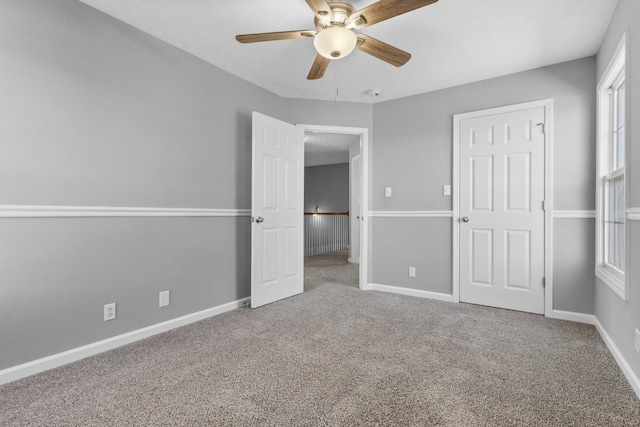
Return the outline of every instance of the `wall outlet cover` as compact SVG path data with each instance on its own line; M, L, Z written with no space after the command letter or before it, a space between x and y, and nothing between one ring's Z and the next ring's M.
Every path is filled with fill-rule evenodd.
M116 303L111 303L109 304L105 304L104 307L104 321L114 320L116 317Z

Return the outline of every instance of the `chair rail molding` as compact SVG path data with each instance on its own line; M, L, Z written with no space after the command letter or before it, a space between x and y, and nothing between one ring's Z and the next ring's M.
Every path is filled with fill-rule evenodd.
M50 206L28 205L0 205L0 218L58 218L81 217L239 217L250 216L250 209L216 209L194 208L162 208L140 207L108 207L86 206Z
M400 218L453 218L453 211L372 211L368 213L372 217Z
M630 208L625 211L626 212L626 216L628 220L639 221L640 219L640 208Z
M596 210L552 210L552 218L557 219L596 219Z

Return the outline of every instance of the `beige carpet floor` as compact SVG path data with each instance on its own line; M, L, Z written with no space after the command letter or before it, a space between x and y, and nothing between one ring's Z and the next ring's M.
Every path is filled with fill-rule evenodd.
M357 266L347 264L339 253L307 260L305 293L255 310L243 308L0 387L0 426L373 426L640 426L640 403L593 326L548 319L540 316L464 304L454 304L357 289Z

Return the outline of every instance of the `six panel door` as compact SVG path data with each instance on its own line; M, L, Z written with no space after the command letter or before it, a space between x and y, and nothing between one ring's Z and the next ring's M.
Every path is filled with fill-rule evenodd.
M544 107L460 120L460 301L535 313L544 314L544 146Z
M253 112L252 162L252 238L251 307L255 308L303 292L304 282L303 219L304 163L304 130L293 125Z

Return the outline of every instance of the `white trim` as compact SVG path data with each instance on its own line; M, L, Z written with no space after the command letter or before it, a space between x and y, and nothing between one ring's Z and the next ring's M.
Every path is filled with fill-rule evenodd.
M135 207L105 207L83 206L48 206L26 205L0 205L0 217L5 218L55 218L78 217L229 217L250 216L250 209L206 209L184 208L157 208Z
M608 334L596 316L594 325L611 353L638 397L640 399L640 380L618 348L612 338Z
M359 171L362 167L362 158L360 153L358 150L358 154L350 158L349 167L349 209L351 213L348 221L349 227L349 246L348 253L349 255L348 262L359 264L360 255L362 250L360 247L360 234L362 230L360 226L362 213L362 197L354 197L354 193L358 193L362 190L361 180L362 182L362 173L357 179L358 186L354 185L354 170L357 168L353 165L359 164ZM353 237L353 230L357 227L354 225L352 228L352 224L356 224L358 225L359 232L357 242ZM357 248L357 253L358 257L353 262L352 258L354 254L354 248Z
M591 325L595 325L597 320L595 315L573 312L558 310L552 310L552 318L560 320L570 321L574 322L583 323Z
M453 211L372 211L368 214L372 217L401 218L453 218Z
M628 275L616 269L607 266L605 262L604 220L605 214L605 178L610 172L610 119L611 107L609 101L609 89L623 70L628 75L629 52L627 48L628 40L628 32L625 32L599 81L597 85L597 106L596 177L596 213L595 230L596 234L595 267L595 275L626 302L628 300L629 292ZM627 94L626 101L627 122L625 141L630 141L629 135L630 129L628 117L630 98ZM629 238L625 238L625 266L629 267ZM628 203L630 186L625 181L625 203ZM627 235L626 224L625 226L625 236ZM630 161L627 157L626 164ZM630 151L625 149L626 154Z
M459 209L460 203L459 197L460 189L460 121L460 117L454 115L453 120L453 147L452 168L453 178L452 185L453 189L452 206L453 217L452 232L452 269L452 286L453 302L460 303L460 251L459 247L460 221Z
M625 283L625 278L621 277L621 273L608 266L606 267L596 267L595 275L615 293L619 296L626 301L628 300Z
M627 219L629 220L638 221L640 220L640 208L630 208L625 211Z
M614 78L613 74L619 74L622 68L624 68L628 62L626 45L628 44L628 32L625 32L622 37L615 50L606 69L603 73L600 80L597 85L598 91L602 90L606 86L613 84Z
M366 289L370 290L391 293L410 296L416 297L436 300L448 302L454 302L453 295L447 294L428 291L419 290L408 288L377 284L369 283Z
M556 210L551 212L554 219L596 219L596 210Z
M0 371L0 385L4 384L61 366L110 350L180 327L224 313L242 307L244 302L250 298L244 298L238 300L173 319L103 340L29 362L9 368Z
M459 218L460 171L459 167L460 155L460 122L465 119L543 107L545 112L545 157L544 196L546 203L544 215L545 219L544 253L545 263L545 317L553 317L553 223L552 219L553 205L553 137L554 133L553 112L554 105L553 98L470 112L453 115L453 219L453 240L452 244L453 254L453 301L460 302L460 261L459 234L460 224L455 218Z
M314 132L331 133L360 135L361 177L361 206L362 212L361 216L362 224L360 236L360 252L359 275L359 287L363 290L367 290L368 277L369 245L368 247L369 235L369 154L370 149L369 144L368 128L347 127L304 124L297 124L297 126L302 128L307 132Z
M545 261L545 317L553 317L553 296L554 292L553 267L554 262L553 251L554 244L553 237L554 226L552 218L554 195L554 176L553 172L554 168L554 131L555 127L554 118L554 103L552 98L541 102L545 108L545 175L544 179L545 183L545 234L544 239Z

